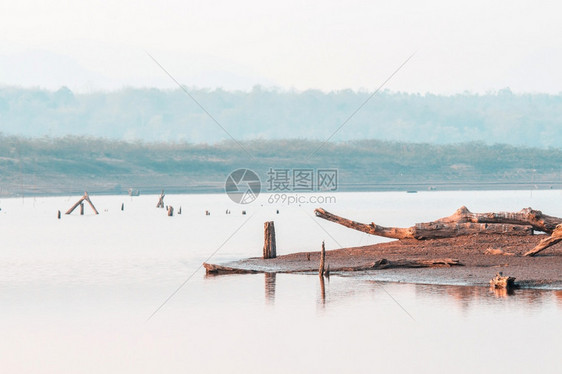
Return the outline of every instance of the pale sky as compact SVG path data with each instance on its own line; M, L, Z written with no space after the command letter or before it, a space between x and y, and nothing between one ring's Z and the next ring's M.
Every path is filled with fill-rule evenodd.
M149 52L173 75L186 86L248 90L255 85L301 90L316 89L327 91L345 89L375 90L411 53L417 53L385 87L394 91L446 93L469 91L482 93L509 87L515 92L562 93L562 3L541 1L324 1L312 2L296 1L270 2L245 0L233 1L87 1L2 1L0 8L0 85L21 85L55 89L64 85L81 92L102 89L117 89L124 86L171 88L176 86L144 52Z

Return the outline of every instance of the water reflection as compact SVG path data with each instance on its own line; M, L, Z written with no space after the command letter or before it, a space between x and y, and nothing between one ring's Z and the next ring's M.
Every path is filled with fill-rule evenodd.
M535 309L546 303L552 303L553 299L557 299L559 305L562 305L562 291L531 289L497 289L492 287L462 286L422 285L415 285L416 296L422 297L445 298L453 301L464 309L475 305L514 304L524 305L528 309Z
M319 276L320 286L320 298L317 302L317 304L324 308L326 303L325 280L324 282L324 276Z
M558 291L554 291L554 295L559 305L562 307L562 290L556 290Z
M265 275L265 300L267 304L274 304L275 299L276 283L276 273L264 273Z
M491 285L490 290L494 294L496 298L508 298L506 297L511 296L515 295L514 289L512 288L497 288L492 286Z
M499 306L503 305L528 310L536 310L547 305L562 309L562 290L516 289L507 290L481 286L434 285L385 282L347 277L333 277L327 278L316 275L305 275L264 273L260 295L253 296L265 301L266 305L274 306L278 301L293 300L299 292L304 292L309 285L315 288L317 292L311 294L310 302L315 303L321 310L352 305L359 300L389 300L402 306L403 302L407 301L411 306L418 302L429 303L437 303L446 307L458 306L463 310L485 306ZM226 282L229 286L236 287L237 282L232 279L243 280L246 285L251 283L252 275L232 275L230 276L208 276L204 278L209 281ZM279 281L284 285L283 290L291 289L291 293L281 292L278 286ZM225 283L220 287L226 287Z

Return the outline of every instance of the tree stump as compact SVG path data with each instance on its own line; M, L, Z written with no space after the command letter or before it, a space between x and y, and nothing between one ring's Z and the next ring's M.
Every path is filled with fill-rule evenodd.
M265 259L276 258L276 243L274 223L273 221L269 221L264 223L264 237L263 258Z
M515 285L515 277L503 276L503 272L498 272L495 277L490 280L490 286L493 288L513 288Z
M172 206L168 206L168 208L167 215L171 217L172 215L173 217L173 214L174 210Z

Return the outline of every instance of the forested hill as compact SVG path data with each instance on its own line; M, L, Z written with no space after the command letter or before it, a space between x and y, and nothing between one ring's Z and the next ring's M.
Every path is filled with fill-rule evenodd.
M470 143L447 145L387 142L370 140L323 144L317 141L291 140L245 141L240 144L224 142L213 145L178 143L133 143L95 138L68 137L55 139L0 136L0 195L11 196L18 194L54 194L81 193L85 190L100 193L125 193L130 188L138 188L143 193L156 192L163 188L170 192L219 192L224 190L224 183L229 173L238 168L249 168L257 172L264 183L268 178L267 174L270 169L291 170L299 168L322 169L338 169L338 191L363 190L455 189L534 188L562 188L562 150L558 148L544 149Z
M331 140L338 141L369 139L398 142L419 142L437 144L449 144L474 141L490 145L498 143L539 148L559 147L562 142L562 95L530 94L513 94L508 88L498 92L482 95L468 93L449 96L381 92L366 104ZM8 135L39 137L43 136L58 137L69 135L103 137L118 140L153 142L160 141L199 143L214 143L229 139L228 135L181 90L125 89L117 91L77 94L64 87L57 91L8 87L0 87L0 131ZM325 93L313 90L301 92L270 90L257 87L249 92L231 92L220 90L189 89L192 95L236 140L269 139L298 139L325 140L372 94L367 92L343 91Z

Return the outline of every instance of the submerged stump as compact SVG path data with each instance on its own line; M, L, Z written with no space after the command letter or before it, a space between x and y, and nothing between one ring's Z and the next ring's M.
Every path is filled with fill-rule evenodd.
M506 289L515 287L515 277L505 276L504 277L502 272L498 272L495 277L490 280L490 286L493 288L500 288Z
M264 241L263 254L263 258L266 259L276 258L276 241L275 234L274 221L269 221L264 223Z

